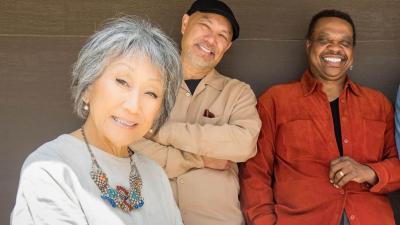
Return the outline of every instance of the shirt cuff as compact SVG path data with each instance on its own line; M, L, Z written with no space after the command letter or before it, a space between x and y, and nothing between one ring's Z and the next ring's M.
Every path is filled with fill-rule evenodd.
M378 178L378 182L373 186L370 188L370 192L372 192L379 193L383 191L386 184L388 183L389 177L386 170L385 169L381 164L380 162L376 163L371 163L365 164L374 170Z

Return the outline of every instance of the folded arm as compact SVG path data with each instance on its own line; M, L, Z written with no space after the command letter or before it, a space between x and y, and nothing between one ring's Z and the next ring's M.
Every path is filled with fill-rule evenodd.
M170 145L178 149L198 155L219 159L229 160L235 162L243 162L255 155L256 151L256 143L261 123L255 106L256 100L253 91L247 86L243 86L243 89L236 100L228 122L221 125L207 124L201 125L182 122L169 122L163 126L159 133L154 140L164 145Z
M183 174L189 170L195 168L202 168L204 167L202 158L201 157L175 148L171 146L166 146L158 143L151 140L146 139L142 139L133 144L129 146L136 151L145 155L158 163L165 171L169 179L170 178L174 178L179 176Z

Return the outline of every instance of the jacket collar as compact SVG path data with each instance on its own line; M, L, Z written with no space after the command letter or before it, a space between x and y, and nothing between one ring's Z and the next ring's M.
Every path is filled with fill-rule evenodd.
M203 78L205 86L206 85L208 85L214 88L219 91L222 91L224 86L224 80L221 74L214 69L208 74L208 75Z
M224 79L221 74L214 69L212 71L205 76L203 78L196 89L197 90L198 88L200 92L201 91L205 88L206 85L212 87L217 90L220 91L222 91L224 87ZM189 91L189 90L185 82L183 82L181 87L187 91Z
M300 81L303 91L304 96L306 96L310 95L315 91L322 88L322 83L315 79L311 74L309 70L306 70L303 74ZM361 90L358 84L354 83L347 74L345 79L344 92L348 89L354 93L355 95L360 96L361 94Z

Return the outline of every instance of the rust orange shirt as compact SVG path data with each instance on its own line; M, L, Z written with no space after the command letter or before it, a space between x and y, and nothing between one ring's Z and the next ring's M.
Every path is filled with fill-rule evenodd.
M345 209L351 225L360 225L395 224L392 209L385 193L400 189L400 162L397 157L394 134L394 115L392 106L385 96L379 92L356 84L347 77L344 89L339 98L340 120L344 155L373 168L379 179L378 183L371 187L365 183L350 182L340 189L335 188L329 181L330 161L339 158L329 101L321 89L322 84L315 80L307 70L299 82L274 86L268 90L259 98L258 109L262 122L262 127L258 142L258 154L243 164L240 173L242 210L249 225L338 225Z

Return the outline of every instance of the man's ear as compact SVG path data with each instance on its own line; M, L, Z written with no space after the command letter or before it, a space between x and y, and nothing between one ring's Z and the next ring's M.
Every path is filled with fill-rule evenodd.
M224 53L228 51L232 45L232 42L230 42L226 48L225 52Z
M309 54L309 49L311 45L311 41L308 39L307 38L305 45L305 49L307 54Z
M185 31L189 21L190 17L188 14L184 14L182 18L181 27L181 34L184 34Z

